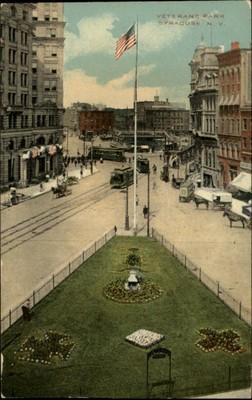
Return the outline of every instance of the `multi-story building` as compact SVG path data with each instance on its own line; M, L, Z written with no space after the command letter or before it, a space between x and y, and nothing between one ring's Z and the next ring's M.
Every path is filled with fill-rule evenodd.
M225 187L236 177L241 170L251 171L251 49L241 49L238 42L232 42L230 50L222 54L218 55L220 82L219 107L218 112L218 122L219 128L218 133L220 146L219 151L219 160L221 172L221 184Z
M100 110L80 111L79 114L79 129L81 134L85 134L87 131L91 131L96 134L107 133L105 132L112 131L114 127L114 111L108 110L104 109L106 110Z
M184 104L177 103L171 102L167 99L164 101L159 100L159 96L155 96L153 101L145 101L137 103L138 123L138 129L157 130L166 130L175 134L181 134L188 133L189 127L189 110L187 110Z
M0 19L0 95L1 109L0 114L1 146L0 185L6 185L12 183L23 185L32 182L34 178L42 178L46 174L57 174L61 167L61 140L63 131L60 113L62 114L63 90L62 79L59 88L60 95L56 103L49 103L43 94L38 92L38 85L44 83L45 76L40 74L41 68L34 65L33 56L33 45L35 38L34 26L37 21L33 15L36 11L40 3L2 3ZM41 38L41 47L43 47L43 42L45 38ZM58 3L62 8L62 3Z
M189 65L191 68L191 90L189 95L191 116L190 125L190 129L194 138L195 144L195 157L198 170L201 174L201 186L215 187L219 186L218 173L219 169L218 164L217 152L218 148L217 125L216 117L218 96L218 62L217 55L223 52L223 46L209 47L205 44L201 42L194 51L193 57Z

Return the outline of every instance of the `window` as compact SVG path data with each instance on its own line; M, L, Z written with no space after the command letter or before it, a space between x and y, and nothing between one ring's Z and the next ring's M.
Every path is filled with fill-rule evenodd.
M39 115L37 115L37 127L40 127L41 125L41 116Z
M28 128L28 115L26 115L25 118L25 127Z
M8 96L8 104L11 105L15 105L16 99L16 93L10 93L9 91Z
M0 84L4 83L3 82L3 72L4 71L0 70Z
M243 119L243 130L247 130L247 119Z
M37 97L32 97L32 104L35 105L37 104Z
M50 21L50 15L46 14L44 17L45 22L46 21Z
M32 73L35 74L37 73L37 68L35 67L32 68Z
M3 38L4 36L4 27L1 23L0 25L0 38Z
M37 56L37 51L35 50L32 51L32 56Z
M16 29L11 27L9 27L9 41L13 43L17 42L16 41Z
M244 136L243 138L243 148L246 149L247 145L247 140Z
M23 11L22 15L23 13L23 20L26 21L27 21L28 17L28 12L24 10Z
M55 74L57 73L57 70L56 69L52 69L51 72Z
M4 129L4 117L2 114L0 117L0 129Z
M3 62L4 60L4 50L1 46L0 48L0 62Z
M9 50L9 63L12 64L16 64L16 50L10 49Z
M52 53L51 56L53 57L57 57L57 53Z
M11 16L14 17L16 16L16 9L13 5L11 8Z
M32 19L33 21L37 21L38 19L38 17L37 16L33 16Z
M15 85L16 83L16 72L14 71L9 71L8 74L8 81L9 85Z
M23 93L21 95L21 103L23 106L27 106L28 95Z
M42 126L45 127L46 125L46 115L43 115L42 118Z

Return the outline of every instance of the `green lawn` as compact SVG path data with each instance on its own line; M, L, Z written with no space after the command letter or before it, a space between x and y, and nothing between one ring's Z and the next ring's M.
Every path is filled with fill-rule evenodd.
M34 309L34 316L30 322L19 321L2 336L2 347L9 343L3 350L5 360L3 382L3 392L6 396L25 397L57 397L78 396L120 398L146 398L146 351L126 342L124 337L139 329L144 328L166 335L162 345L172 351L172 377L175 381L173 396L184 397L188 395L228 389L228 368L231 367L233 384L232 388L246 387L245 377L249 374L247 367L250 363L250 331L248 326L237 318L233 313L194 277L163 247L157 242L148 238L116 237L109 242L39 304ZM116 278L128 276L125 261L128 251L131 247L138 247L143 260L144 276L154 281L163 288L163 293L161 297L152 302L143 304L127 304L117 303L103 297L103 287ZM16 360L14 353L27 336L35 335L50 329L70 335L73 339L76 345L68 361L58 361L47 366ZM196 331L204 326L219 329L232 328L240 334L242 344L247 350L243 353L232 355L221 351L205 353L194 344L200 337ZM165 378L166 360L150 360L150 377L152 381ZM152 390L151 397L167 397L166 386L161 386Z

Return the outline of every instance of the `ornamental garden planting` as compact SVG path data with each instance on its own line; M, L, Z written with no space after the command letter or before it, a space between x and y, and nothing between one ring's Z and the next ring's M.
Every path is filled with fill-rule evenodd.
M2 382L2 392L7 397L27 398L48 397L138 398L146 398L146 356L149 351L160 346L171 351L172 378L174 382L172 397L181 398L223 391L247 387L250 383L250 328L188 271L159 243L152 239L141 237L117 237L109 242L33 308L31 321L20 320L2 335L2 351L4 358ZM167 379L166 360L162 368L159 360L150 360L150 381ZM168 398L166 387L155 387L149 398Z

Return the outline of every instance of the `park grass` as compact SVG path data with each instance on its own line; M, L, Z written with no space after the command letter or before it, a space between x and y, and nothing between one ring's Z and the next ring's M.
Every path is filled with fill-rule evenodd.
M233 389L248 386L248 366L250 362L250 328L193 276L159 243L151 239L140 237L116 237L109 242L34 308L34 315L31 321L19 321L3 335L2 340L3 353L5 358L3 381L3 392L6 396L25 397L61 397L76 396L120 398L146 398L146 351L126 342L125 337L135 331L142 328L166 335L162 345L172 351L172 377L175 381L173 395L179 397L228 390L228 371L231 366ZM121 304L108 299L103 295L103 289L110 281L128 276L126 257L131 247L137 247L143 260L142 267L145 277L154 281L164 289L161 297L152 302L143 304ZM45 331L51 329L70 335L76 343L75 347L68 361L59 361L48 366L16 360L14 354L26 337ZM217 329L234 329L241 337L240 341L247 350L242 353L233 355L219 351L207 354L194 345L200 337L197 331L203 327L209 327ZM167 365L164 360L150 360L150 381L156 381L167 377ZM164 386L152 390L150 397L168 397Z

